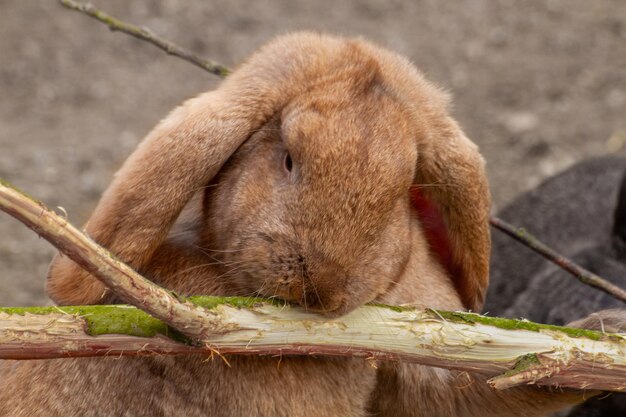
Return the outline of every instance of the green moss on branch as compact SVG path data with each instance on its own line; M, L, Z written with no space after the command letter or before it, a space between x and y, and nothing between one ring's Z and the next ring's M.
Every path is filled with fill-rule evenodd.
M142 337L151 337L157 334L161 334L181 341L185 339L161 321L138 309L125 305L91 305L93 306L33 307L18 307L0 308L0 313L23 315L27 313L40 315L64 313L81 317L86 320L88 327L87 332L93 336L105 334L123 334ZM545 331L554 331L561 332L571 337L583 337L593 340L600 340L606 337L603 333L591 330L571 328L552 325L540 324L528 321L484 316L472 313L429 310L434 318L442 319L457 323L475 324L477 323L507 330L524 330L536 332ZM284 306L284 301L245 297L193 296L185 299L196 305L210 310L222 305L226 305L234 308L253 309L263 305ZM372 307L389 309L398 313L415 310L411 307L395 306L372 303Z
M603 333L591 330L565 327L553 325L535 323L522 319L518 320L503 318L485 316L473 313L459 312L451 312L435 310L430 310L437 316L449 321L459 323L467 323L471 324L478 323L495 327L507 330L524 330L536 332L545 331L556 331L564 333L571 337L584 337L593 340L600 340L606 337Z
M251 309L266 304L277 306L284 306L285 302L274 299L267 299L251 297L232 297L210 296L193 296L186 299L194 304L210 310L221 305L226 305L237 308Z
M37 307L8 307L0 308L0 313L23 316L27 314L43 315L59 313L71 315L84 319L87 325L86 333L93 337L106 334L121 334L142 337L152 337L159 334L169 337L177 341L189 343L189 340L163 322L136 308L126 305L90 305L88 306L59 306ZM258 298L240 297L195 296L187 298L191 303L210 310L222 305L238 308L249 309L267 304L279 306L283 305L279 301L267 300Z
M514 367L502 376L507 377L517 374L526 370L530 368L535 367L541 364L537 354L531 353L533 354L528 354L521 357L516 363Z

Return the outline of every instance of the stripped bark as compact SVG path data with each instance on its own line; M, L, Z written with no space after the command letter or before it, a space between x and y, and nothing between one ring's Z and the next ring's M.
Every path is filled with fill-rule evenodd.
M187 340L160 321L130 306L47 307L0 309L0 359L31 359L114 355L125 356L188 354L220 355L231 354L351 356L372 360L398 360L495 376L505 374L490 380L495 388L502 389L521 384L556 385L564 387L619 391L626 392L626 335L604 334L592 331L537 324L525 321L485 317L479 315L376 305L362 307L343 317L330 320L295 307L250 298L192 297L190 301L202 306L214 315L222 331L206 338L202 347L189 345Z

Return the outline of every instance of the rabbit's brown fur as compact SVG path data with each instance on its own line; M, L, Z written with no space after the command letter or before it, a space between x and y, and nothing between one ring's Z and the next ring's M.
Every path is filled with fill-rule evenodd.
M489 234L488 225L489 197L482 157L446 112L447 98L402 57L365 42L304 33L281 37L260 50L216 90L188 101L157 126L122 167L85 227L90 236L156 282L182 293L277 296L330 316L346 313L367 302L410 303L446 309L481 308L488 279ZM357 359L232 357L228 368L221 360L207 361L197 357L165 358L49 360L4 364L4 380L0 382L0 415L15 416L125 415L250 416L387 416L536 415L578 400L581 394L550 395L542 390L520 389L497 393L488 388L481 377L405 364L381 364L378 370ZM113 299L104 286L61 255L51 265L48 284L50 296L60 304L102 303ZM408 190L413 186L437 205L447 229L450 259L445 268L430 250L424 229L411 203Z

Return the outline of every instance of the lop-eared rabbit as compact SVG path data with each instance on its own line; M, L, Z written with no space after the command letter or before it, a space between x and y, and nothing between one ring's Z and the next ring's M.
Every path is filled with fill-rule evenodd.
M515 225L522 226L541 240L582 266L621 287L626 289L626 157L611 156L592 159L578 164L546 181L535 189L520 196L500 212L499 216ZM491 281L485 310L494 315L510 317L524 317L537 322L563 325L569 321L582 319L598 310L623 307L623 303L603 292L593 289L579 282L568 273L502 233L494 232L491 267ZM566 415L574 417L626 416L626 393L599 397L575 408ZM605 316L602 323L626 331L626 323L612 323Z
M405 58L364 41L300 32L279 38L259 50L217 89L190 100L171 113L144 140L119 171L86 225L88 234L146 276L181 294L249 295L278 297L332 318L371 301L395 304L407 303L452 310L481 310L489 276L489 193L482 160L478 150L449 115L446 95L426 80ZM582 391L551 393L548 389L525 388L496 392L487 387L483 376L406 364L380 363L377 370L364 360L299 357L229 357L230 365L196 356L178 357L72 359L3 363L0 387L0 414L7 416L307 416L537 416L583 399ZM48 293L59 305L116 302L105 287L63 256L54 259L48 278Z

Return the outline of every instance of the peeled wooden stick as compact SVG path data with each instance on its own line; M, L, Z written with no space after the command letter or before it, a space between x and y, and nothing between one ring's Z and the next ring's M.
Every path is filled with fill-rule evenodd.
M388 306L364 306L345 316L330 321L302 309L250 298L191 297L190 301L205 308L220 324L222 332L205 338L203 347L191 346L162 322L137 309L127 306L46 307L0 309L0 359L24 359L116 355L134 356L156 354L235 354L352 356L373 360L399 360L484 374L490 376L505 374L490 381L495 388L502 389L521 384L557 385L562 387L620 391L626 391L626 335L606 335L592 331L537 324L524 321L485 317L469 313L457 313Z

